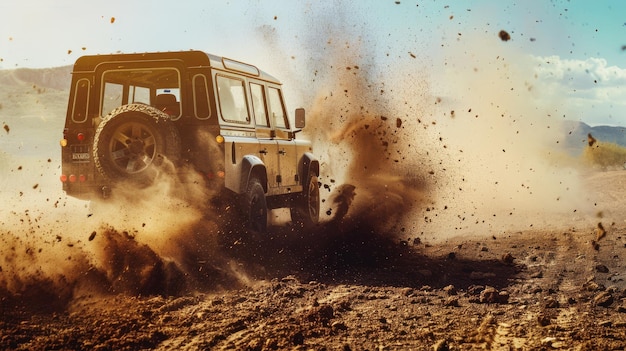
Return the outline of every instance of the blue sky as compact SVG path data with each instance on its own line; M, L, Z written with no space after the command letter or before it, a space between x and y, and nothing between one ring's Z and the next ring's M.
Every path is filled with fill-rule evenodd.
M510 65L529 66L528 76L537 76L533 84L542 88L536 104L548 104L552 101L562 101L559 113L592 124L626 125L626 49L626 1L545 0L509 1L429 1L425 0L315 1L263 0L217 1L193 0L164 1L136 0L81 1L77 0L23 0L0 3L0 68L69 66L81 55L86 54L197 49L257 64L283 80L309 81L315 73L332 65L329 47L352 46L345 55L355 55L354 44L362 47L353 59L377 73L394 70L395 64L403 71L416 61L433 75L433 83L441 91L451 82L439 79L452 64L461 69L463 55L471 60L487 51L492 56L507 55ZM505 43L496 38L502 28L511 34L511 40ZM289 77L282 76L281 71L289 71Z

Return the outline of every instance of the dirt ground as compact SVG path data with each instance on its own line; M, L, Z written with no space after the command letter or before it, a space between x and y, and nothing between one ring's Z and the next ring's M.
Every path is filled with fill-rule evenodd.
M354 223L349 230L340 231L337 223L326 223L310 233L288 227L274 228L268 235L243 238L226 235L219 245L223 255L217 263L191 257L188 266L204 272L193 277L141 252L142 244L128 245L134 240L130 234L108 232L110 243L127 244L125 254L149 265L151 280L131 279L129 272L119 271L112 286L102 283L106 278L88 269L66 292L48 288L45 281L39 281L20 295L4 293L0 302L0 348L20 350L210 350L563 350L626 350L626 275L622 258L626 255L626 224L616 222L603 224L604 231L594 227L547 230L516 231L478 236L461 236L433 244L419 239L395 239ZM626 180L626 171L601 172L587 178L600 198L610 198L617 204L624 190L616 188ZM242 273L236 280L232 276L233 270ZM131 285L142 281L141 287Z

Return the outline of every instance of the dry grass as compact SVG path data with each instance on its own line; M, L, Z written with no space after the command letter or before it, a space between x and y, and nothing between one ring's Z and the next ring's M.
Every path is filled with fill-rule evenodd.
M590 146L585 148L581 157L584 164L595 168L599 168L605 170L610 169L623 168L626 164L626 147L613 143L597 141Z

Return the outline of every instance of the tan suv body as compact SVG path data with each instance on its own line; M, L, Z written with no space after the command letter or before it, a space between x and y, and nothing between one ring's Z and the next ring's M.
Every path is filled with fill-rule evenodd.
M132 184L138 191L150 185L160 173L172 169L176 172L197 172L206 178L207 186L218 187L239 200L249 225L256 230L265 230L267 225L267 208L290 207L293 221L309 225L317 223L319 216L319 163L313 154L310 142L295 137L304 126L304 109L296 109L294 126L287 113L281 84L277 79L249 64L197 51L82 56L74 65L65 126L62 141L62 182L64 190L68 195L83 199L108 198L120 184Z

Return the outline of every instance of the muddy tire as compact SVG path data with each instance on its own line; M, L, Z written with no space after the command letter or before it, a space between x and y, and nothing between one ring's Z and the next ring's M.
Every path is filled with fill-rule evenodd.
M244 199L244 213L246 217L248 227L253 230L259 232L265 232L267 229L267 216L268 212L265 194L264 190L259 180L253 177L249 182Z
M305 227L311 227L315 225L319 222L320 200L319 185L317 175L311 174L308 178L308 180L303 189L303 192L295 197L293 206L290 209L292 221L297 224L300 224Z
M164 113L148 105L132 104L119 107L111 112L100 124L95 132L93 152L95 164L99 172L111 182L126 181L145 186L152 184L158 174L177 162L180 156L180 138L177 131L169 117Z

